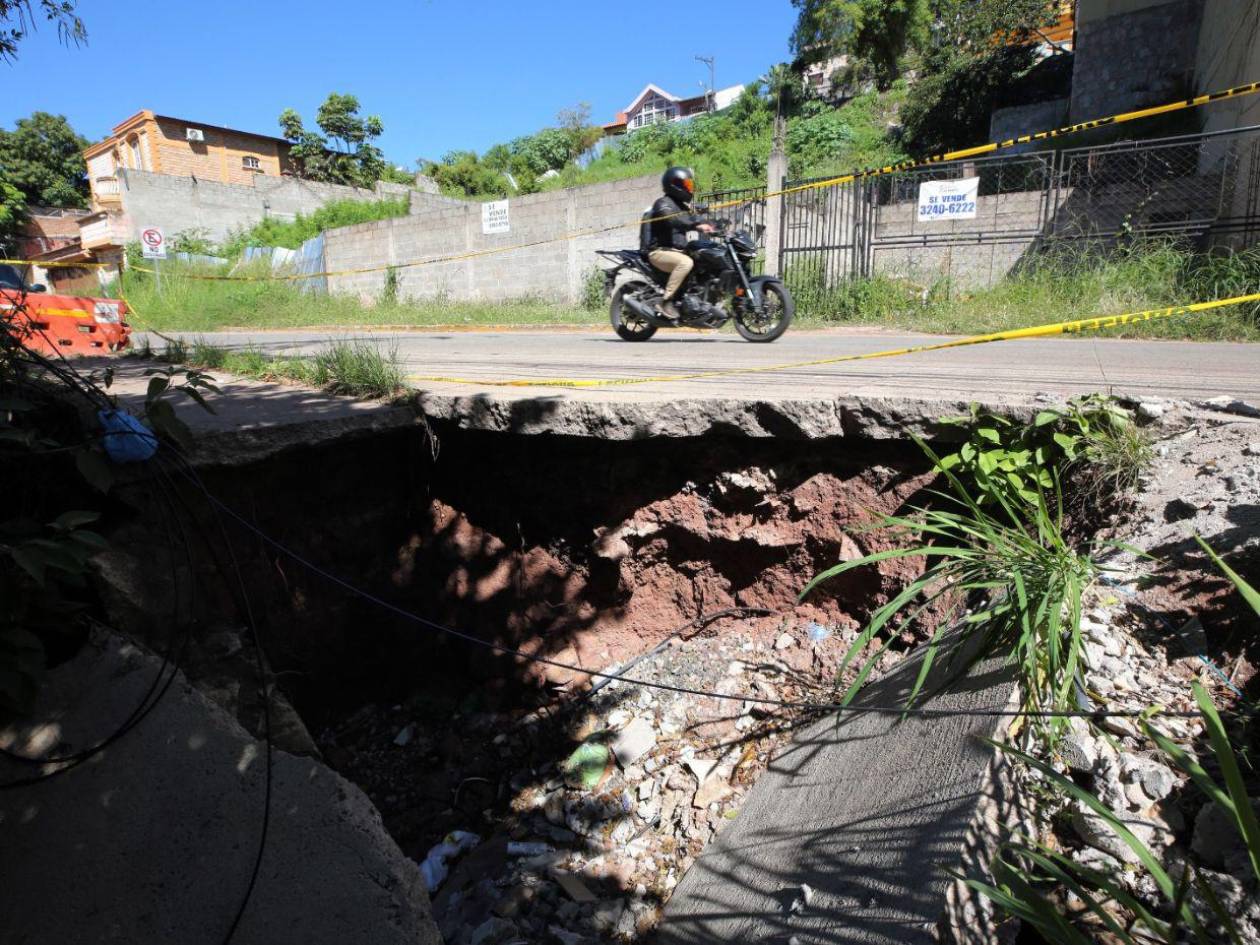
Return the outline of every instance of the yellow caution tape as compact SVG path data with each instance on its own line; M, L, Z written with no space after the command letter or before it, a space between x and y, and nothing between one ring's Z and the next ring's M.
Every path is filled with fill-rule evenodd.
M1094 317L976 335L954 340L875 352L769 365L719 369L678 374L628 378L596 379L572 379L566 378L489 380L441 375L409 375L407 380L491 387L533 387L594 388L704 379L728 376L757 374L900 356L1003 341L1086 332L1169 318L1233 305L1260 302L1260 292L1241 296L1132 313Z
M1120 124L1260 92L1260 82L1254 82L1190 98L1057 128L944 153L925 158L867 169L766 193L756 198L742 198L708 205L709 210L721 210L805 191L830 188L862 179L901 172L925 166L977 156L1027 143L1059 137L1110 125ZM254 276L225 276L181 274L181 278L211 281L296 281L305 279L363 274L460 261L591 236L629 227L668 219L681 214L670 214L664 216L637 220L521 243L398 263L306 274ZM154 271L149 267L131 267L146 274Z
M1156 106L1140 109L1053 129L931 156L853 172L838 176L765 193L756 198L742 198L708 205L710 210L720 210L810 190L824 189L872 177L887 175L930 165L982 155L1026 143L1054 138L1115 124L1120 124L1260 92L1260 81ZM641 219L520 243L397 263L313 273L257 276L227 276L181 273L178 277L200 281L289 282L315 278L348 276L460 261L597 235L628 227L669 219L680 214L672 214L648 219ZM75 267L108 267L113 264L91 263L43 263L27 260L0 260L11 264ZM151 267L133 266L134 271L154 273Z
M111 263L87 262L49 262L34 260L8 259L0 258L0 264L7 264L27 266L35 266L46 269L51 268L112 268L117 264Z

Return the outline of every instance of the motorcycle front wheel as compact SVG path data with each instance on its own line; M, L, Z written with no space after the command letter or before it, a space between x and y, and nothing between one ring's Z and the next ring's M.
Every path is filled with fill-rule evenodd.
M736 314L735 325L737 331L745 340L756 343L766 343L774 341L787 331L794 317L795 305L786 286L778 282L754 284L755 296L745 310Z
M617 288L611 297L610 312L611 323L617 334L624 340L636 342L649 340L657 332L657 327L624 304L624 296L633 292L642 286L637 283L628 283Z

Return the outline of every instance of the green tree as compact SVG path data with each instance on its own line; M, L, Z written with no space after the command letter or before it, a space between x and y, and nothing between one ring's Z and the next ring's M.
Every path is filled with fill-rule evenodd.
M278 117L282 133L290 143L290 157L300 176L318 181L369 187L387 173L388 165L381 150L373 143L383 132L383 121L376 115L360 116L360 102L354 95L332 92L318 109L315 120L320 132L306 128L300 115L294 109L287 109Z
M1035 38L1036 30L1054 24L1060 5L1059 0L932 0L932 28L929 55L953 56L959 53L975 56L987 55L993 51L996 39L1016 42Z
M879 90L887 90L901 74L903 60L907 52L926 43L930 34L931 14L928 0L792 0L798 11L798 20L791 38L791 45L799 66L844 55L850 58L850 67L859 73L867 72Z
M27 118L18 119L12 132L0 129L0 177L21 191L28 204L55 207L86 207L89 192L85 164L82 154L89 142L74 131L64 116L37 111Z
M78 45L86 42L87 35L85 27L75 10L77 0L39 0L34 10L30 0L0 0L0 61L12 61L16 60L17 45L36 28L39 17L36 10L49 22L55 23L62 42Z
M14 255L14 241L26 216L26 204L24 196L20 190L0 176L0 256Z

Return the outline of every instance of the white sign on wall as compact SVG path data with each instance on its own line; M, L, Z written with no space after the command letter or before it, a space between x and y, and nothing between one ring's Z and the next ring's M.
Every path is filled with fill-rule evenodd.
M483 234L495 234L506 233L510 232L509 213L509 200L502 200L482 204L482 226Z
M978 187L979 181L978 176L959 180L927 181L921 184L919 189L917 218L919 222L960 219L973 219L977 216Z
M166 245L162 229L157 227L147 227L142 230L140 239L142 247L142 258L164 259L167 257Z

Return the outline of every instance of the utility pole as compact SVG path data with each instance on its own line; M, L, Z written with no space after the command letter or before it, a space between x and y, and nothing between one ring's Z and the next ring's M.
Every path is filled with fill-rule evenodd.
M710 72L710 80L706 96L706 111L713 112L715 105L715 57L711 56L702 56L698 55L694 57L697 61L707 65Z

